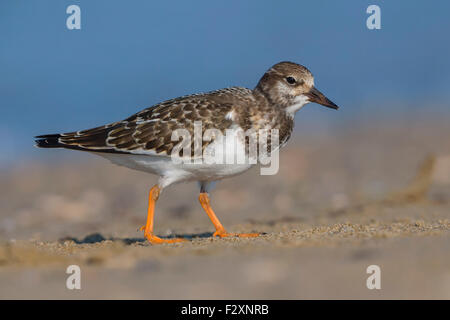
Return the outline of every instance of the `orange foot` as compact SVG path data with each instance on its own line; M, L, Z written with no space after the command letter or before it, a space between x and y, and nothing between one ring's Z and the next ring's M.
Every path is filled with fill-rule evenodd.
M229 233L224 229L219 229L214 232L213 236L218 236L222 238L227 237L237 236L238 237L257 237L263 234L259 233Z
M172 243L183 242L188 241L185 239L181 238L177 238L163 239L159 237L152 234L145 234L146 239L152 244Z
M181 238L177 238L163 239L150 233L144 233L145 238L152 244L172 243L183 242L188 241L185 239ZM138 229L145 232L145 225Z

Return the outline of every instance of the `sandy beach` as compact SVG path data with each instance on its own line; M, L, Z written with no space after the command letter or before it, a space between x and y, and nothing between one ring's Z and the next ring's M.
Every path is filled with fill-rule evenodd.
M145 222L147 191L156 181L155 177L116 166L88 154L80 160L45 163L26 163L1 172L0 253L0 298L99 299L103 298L186 299L392 299L450 299L450 146L439 137L450 136L449 127L437 120L430 125L417 121L402 125L387 125L383 128L367 125L320 135L296 136L281 154L279 174L272 176L260 176L257 168L235 178L222 181L212 193L212 204L224 225L232 232L265 232L258 238L212 238L213 227L197 201L198 190L195 184L176 185L164 191L157 205L156 216L156 233L163 237L182 236L188 240L182 244L149 245L137 229ZM79 265L82 271L81 290L68 290L66 268L70 265ZM368 290L366 268L377 264L381 270L381 290Z

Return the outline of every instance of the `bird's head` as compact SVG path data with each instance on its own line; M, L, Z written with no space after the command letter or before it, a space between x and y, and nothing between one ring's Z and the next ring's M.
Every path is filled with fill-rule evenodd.
M306 104L310 102L314 102L338 110L338 106L327 98L318 90L314 87L314 78L310 71L304 66L291 62L280 62L269 69L261 79L255 89L261 93L271 102L285 109L288 114L293 115L298 110Z

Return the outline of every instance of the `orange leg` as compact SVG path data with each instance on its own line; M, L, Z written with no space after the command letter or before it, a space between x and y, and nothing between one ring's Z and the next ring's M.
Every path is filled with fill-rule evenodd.
M216 230L213 235L214 236L225 237L233 236L246 237L256 237L260 235L259 233L243 233L239 234L233 233L228 233L218 219L210 205L210 202L208 194L204 192L202 192L199 196L199 200L201 205L214 225L214 226Z
M154 244L169 243L173 243L177 242L186 241L185 239L179 238L167 239L163 239L154 235L153 231L154 223L154 214L155 204L158 199L161 190L157 184L150 189L149 196L148 213L146 225L140 228L141 231L144 231L144 235L150 243Z

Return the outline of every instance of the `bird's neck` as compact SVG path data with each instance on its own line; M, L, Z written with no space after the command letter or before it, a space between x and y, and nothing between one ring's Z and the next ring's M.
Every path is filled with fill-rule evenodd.
M259 105L266 105L271 108L276 109L282 111L290 117L294 117L296 112L309 102L307 96L287 97L272 94L268 91L263 89L259 84L253 91L253 94L257 100Z
M292 102L291 104L284 108L284 109L286 113L289 117L294 118L296 112L309 102L308 97L304 96L297 96Z
M256 118L259 126L267 126L271 128L279 130L280 143L283 144L288 140L293 130L294 124L294 118L289 112L295 113L296 110L289 109L289 107L296 108L291 104L285 104L282 102L275 101L261 90L255 87L253 94L256 101L258 116L252 118Z

